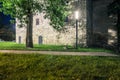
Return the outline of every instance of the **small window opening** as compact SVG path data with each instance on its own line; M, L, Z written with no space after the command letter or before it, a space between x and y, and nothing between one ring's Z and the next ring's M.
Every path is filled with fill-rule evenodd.
M39 25L39 19L37 17L36 21L36 25Z

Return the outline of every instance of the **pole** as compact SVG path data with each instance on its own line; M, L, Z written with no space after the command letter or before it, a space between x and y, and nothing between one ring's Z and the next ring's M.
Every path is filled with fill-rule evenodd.
M76 18L76 49L78 49L78 20Z

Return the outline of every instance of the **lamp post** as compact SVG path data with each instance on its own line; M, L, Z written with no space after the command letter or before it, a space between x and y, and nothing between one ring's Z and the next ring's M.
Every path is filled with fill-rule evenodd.
M78 49L78 25L79 13L78 11L75 11L75 15L76 25L76 49Z

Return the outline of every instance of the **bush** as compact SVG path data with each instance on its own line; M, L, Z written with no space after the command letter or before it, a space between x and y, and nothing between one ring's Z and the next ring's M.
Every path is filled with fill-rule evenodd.
M103 47L108 44L107 39L107 34L104 34L100 32L97 32L93 33L93 41L94 39L93 43L94 42L93 46L98 47Z
M0 38L5 41L11 41L15 40L15 36L14 32L9 29L0 29Z

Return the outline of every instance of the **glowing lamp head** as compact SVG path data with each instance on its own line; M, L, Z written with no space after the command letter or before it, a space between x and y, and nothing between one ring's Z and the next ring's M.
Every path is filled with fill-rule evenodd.
M79 11L75 11L75 19L78 20L79 18Z

